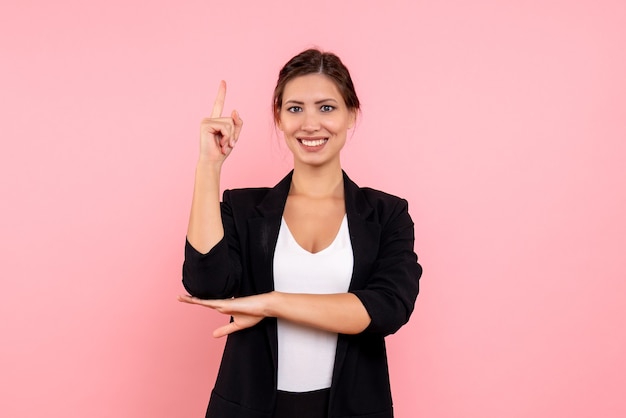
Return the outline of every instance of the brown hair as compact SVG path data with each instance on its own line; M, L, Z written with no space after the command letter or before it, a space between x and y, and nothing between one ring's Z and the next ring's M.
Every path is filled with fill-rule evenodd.
M356 111L360 109L360 103L355 91L353 83L348 70L339 57L332 53L327 52L323 52L317 49L307 49L290 59L279 72L278 80L274 91L273 100L273 110L275 123L279 121L279 117L282 104L283 95L286 84L293 79L300 76L312 74L321 74L330 78L337 86L348 108Z

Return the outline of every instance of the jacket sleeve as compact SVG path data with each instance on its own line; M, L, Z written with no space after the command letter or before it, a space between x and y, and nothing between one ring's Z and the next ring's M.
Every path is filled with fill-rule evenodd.
M240 244L235 225L228 189L224 194L221 206L221 213L224 230L224 238L217 243L207 254L199 253L186 239L185 248L185 257L182 272L182 279L183 285L190 295L203 299L220 299L232 297L239 287L241 276Z
M414 224L408 212L408 204L406 200L399 199L387 220L382 226L378 256L373 264L370 277L365 288L351 291L361 300L371 319L369 326L363 331L367 333L375 333L385 335L393 334L408 321L414 307L415 301L419 292L419 282L422 272L422 268L417 260L417 256L414 250Z

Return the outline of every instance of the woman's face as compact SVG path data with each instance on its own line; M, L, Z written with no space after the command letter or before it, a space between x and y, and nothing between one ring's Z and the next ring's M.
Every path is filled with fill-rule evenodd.
M311 74L295 78L286 84L283 92L282 105L279 115L278 128L283 132L286 143L292 152L296 164L304 164L316 166L339 163L339 154L345 143L348 130L353 127L356 119L356 112L347 108L342 96L334 82L325 75L317 74Z

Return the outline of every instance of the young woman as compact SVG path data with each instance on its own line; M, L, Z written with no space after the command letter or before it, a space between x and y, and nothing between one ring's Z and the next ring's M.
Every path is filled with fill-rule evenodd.
M421 269L413 249L414 229L405 200L376 190L356 186L341 169L340 156L349 130L354 126L360 105L348 70L336 55L310 48L291 59L280 72L274 95L274 119L293 155L294 169L273 188L226 190L220 203L220 174L223 163L236 145L243 123L237 111L222 117L226 86L221 82L210 119L202 120L199 157L183 267L183 284L191 296L179 296L180 301L212 308L231 317L231 321L213 332L216 337L228 335L222 362L206 415L212 418L313 418L332 417L389 418L393 416L384 337L397 331L411 316L418 291Z

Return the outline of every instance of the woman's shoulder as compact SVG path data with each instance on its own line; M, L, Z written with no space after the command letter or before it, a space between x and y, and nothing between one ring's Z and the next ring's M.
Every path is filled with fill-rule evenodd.
M368 205L373 209L373 216L378 219L379 222L384 223L392 219L405 216L409 216L408 211L408 202L406 199L384 191L368 187L361 187L359 189Z
M407 200L401 197L381 190L368 187L359 187L360 191L365 195L368 200L373 201L381 201L394 203L398 203Z
M354 217L358 217L384 226L398 223L404 225L412 225L412 221L408 211L408 204L407 200L403 198L382 190L369 187L364 187L358 186L346 176L346 210Z
M406 199L388 192L370 187L362 187L354 183L346 174L345 178L346 180L347 194L352 195L354 199L358 200L362 198L370 206L375 209L381 209L390 207L405 206L408 204Z

